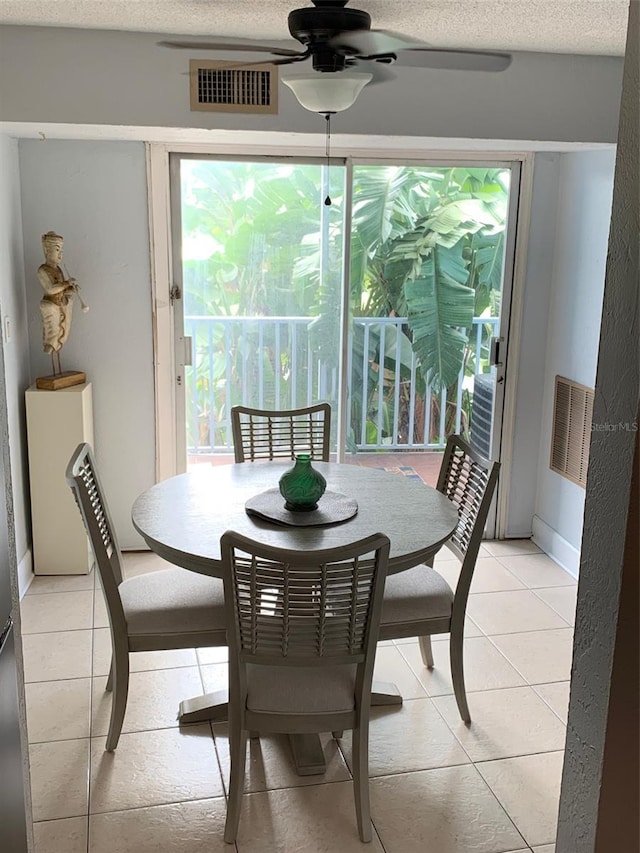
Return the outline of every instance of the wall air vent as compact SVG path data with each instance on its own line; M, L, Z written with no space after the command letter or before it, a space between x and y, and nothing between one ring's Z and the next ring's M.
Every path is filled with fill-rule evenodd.
M581 486L586 487L586 481L593 410L594 390L562 377L556 376L550 468Z
M278 76L277 67L267 63L245 67L233 62L200 60L190 60L191 111L206 111L269 114L277 112Z

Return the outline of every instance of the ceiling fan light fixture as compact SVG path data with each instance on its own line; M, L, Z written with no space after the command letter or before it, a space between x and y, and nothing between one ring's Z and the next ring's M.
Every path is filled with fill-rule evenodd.
M373 74L367 73L346 71L337 73L313 72L308 74L292 76L286 79L282 77L282 82L291 89L299 102L304 108L313 112L324 113L334 113L346 110L352 106L365 85L371 81Z

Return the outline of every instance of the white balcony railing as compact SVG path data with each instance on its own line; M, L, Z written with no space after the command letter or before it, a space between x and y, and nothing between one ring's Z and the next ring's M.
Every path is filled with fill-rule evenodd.
M323 358L315 336L313 317L262 317L186 316L184 334L193 338L194 364L186 373L186 416L189 454L229 453L233 448L230 415L231 406L237 404L276 409L298 408L325 399L337 408L338 386L337 354ZM447 433L464 431L463 393L473 394L473 376L488 370L490 338L498 332L499 318L474 318L464 366L460 371L454 401L444 388L438 395L420 381L418 362L403 331L408 320L391 316L382 318L354 317L348 345L348 375L347 436L352 450L441 449L446 443ZM380 353L386 354L380 366Z

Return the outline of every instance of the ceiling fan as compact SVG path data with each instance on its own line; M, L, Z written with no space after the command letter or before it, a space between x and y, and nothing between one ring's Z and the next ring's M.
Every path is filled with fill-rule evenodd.
M273 58L265 61L275 65L287 65L311 60L312 73L284 79L304 108L325 114L341 111L351 106L364 86L371 82L383 82L395 76L388 70L391 64L425 68L496 72L506 69L512 60L508 53L464 49L454 50L435 48L405 35L391 31L371 28L371 17L367 12L346 6L349 0L312 0L313 6L292 10L288 16L289 33L304 46L302 50L277 47L253 41L231 43L202 41L173 41L159 42L162 46L180 49L224 51L259 52L270 54Z

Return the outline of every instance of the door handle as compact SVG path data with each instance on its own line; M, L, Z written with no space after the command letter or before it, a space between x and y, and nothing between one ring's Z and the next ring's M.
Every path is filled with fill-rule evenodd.
M193 338L190 336L184 336L183 340L184 344L184 359L183 364L186 366L193 366Z
M502 365L500 349L500 344L504 342L504 338L500 337L493 336L490 340L490 356L489 361L492 366Z

